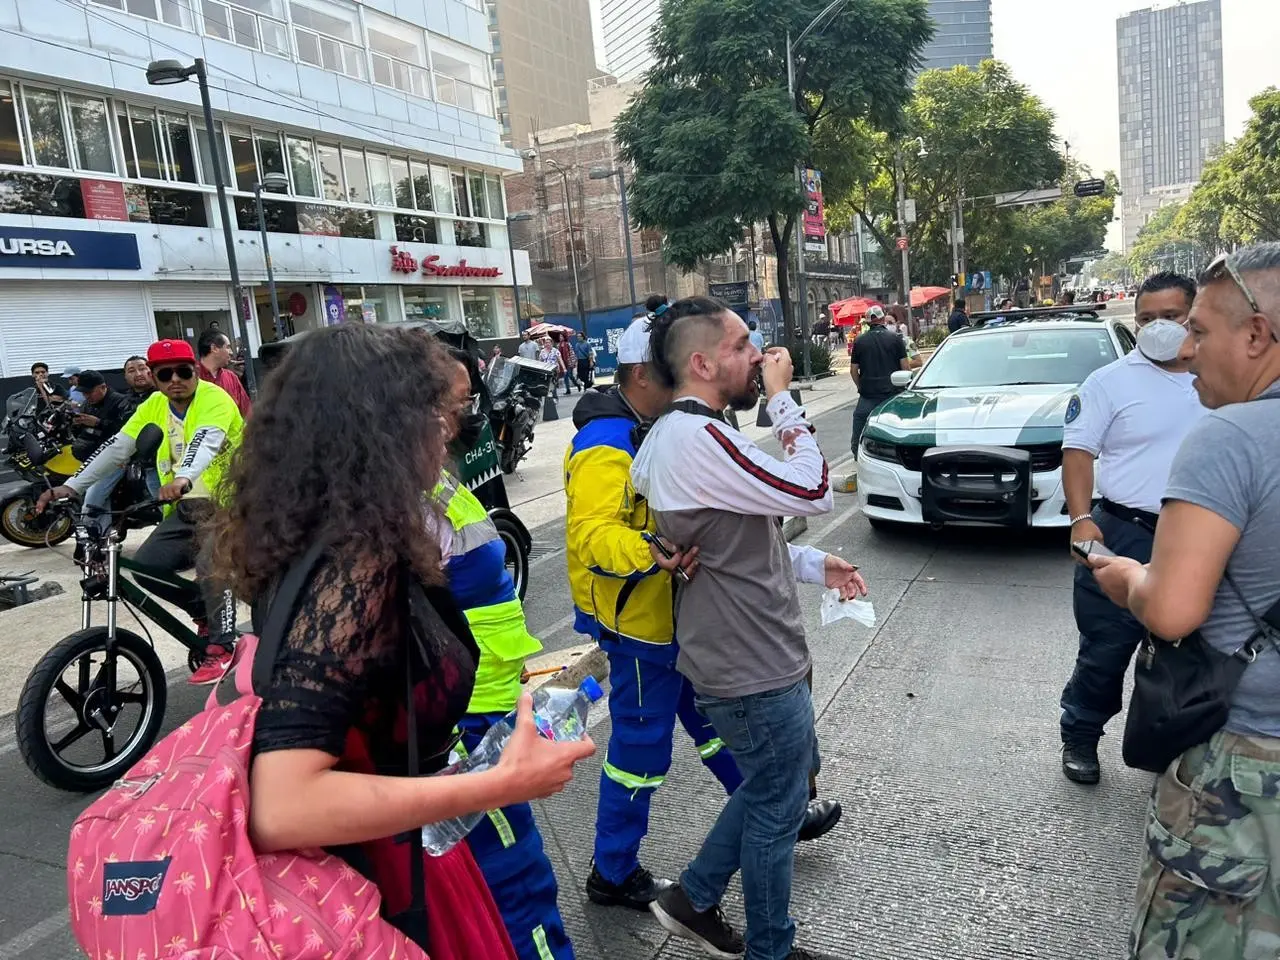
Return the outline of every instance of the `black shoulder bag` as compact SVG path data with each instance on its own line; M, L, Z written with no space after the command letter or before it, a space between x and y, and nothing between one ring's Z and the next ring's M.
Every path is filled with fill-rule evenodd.
M1122 746L1123 759L1128 766L1162 774L1176 758L1192 747L1205 742L1226 724L1233 695L1245 671L1269 642L1280 653L1280 600L1261 618L1256 615L1228 573L1224 577L1254 621L1257 630L1233 654L1222 653L1207 642L1198 630L1177 641L1167 642L1148 633L1135 662L1135 686L1126 721Z

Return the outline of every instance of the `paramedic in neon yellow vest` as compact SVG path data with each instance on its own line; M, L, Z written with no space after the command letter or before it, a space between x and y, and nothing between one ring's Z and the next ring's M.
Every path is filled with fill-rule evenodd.
M217 385L199 380L193 347L183 340L162 340L150 346L147 357L157 388L136 410L118 434L108 439L67 483L41 495L38 510L54 498L83 495L95 482L111 475L134 455L139 434L150 423L160 428L167 440L157 450L155 463L161 485L159 499L167 503L164 517L133 557L138 564L175 572L195 567L201 584L202 602L194 604L179 589L139 573L136 582L160 598L182 606L198 625L202 648L198 653L201 662L189 681L196 685L216 683L230 664L235 638L235 603L229 594L213 585L206 576L206 559L197 535L199 524L210 516L229 454L239 442L244 422L233 399Z
M520 601L505 565L506 548L484 506L466 487L445 471L434 497L446 514L447 526L436 522L449 585L454 600L465 615L480 652L472 696L460 725L462 749L474 749L491 725L515 709L522 691L521 679L526 659L542 650L542 644L529 633ZM472 853L486 879L520 960L572 960L574 953L558 909L556 880L528 802L490 811L468 837ZM450 350L453 363L450 408L455 415L450 426L450 452L459 456L474 447L483 415L473 409L472 359L462 350Z

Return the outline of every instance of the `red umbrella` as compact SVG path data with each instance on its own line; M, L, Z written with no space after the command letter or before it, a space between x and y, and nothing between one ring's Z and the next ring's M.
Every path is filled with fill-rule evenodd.
M543 322L530 327L528 331L531 337L537 338L543 335L555 333L573 335L576 331L568 327L548 322Z
M849 299L832 303L829 308L829 313L832 323L837 326L856 326L872 306L884 306L874 299L859 297L855 297Z
M929 286L925 287L916 287L911 290L911 306L918 309L929 303L947 296L951 293L950 288Z

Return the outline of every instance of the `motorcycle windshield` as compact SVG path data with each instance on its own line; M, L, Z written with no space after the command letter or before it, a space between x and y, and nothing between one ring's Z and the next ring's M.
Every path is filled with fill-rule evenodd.
M30 387L12 395L7 399L5 408L6 418L10 417L25 411L28 406L32 405L35 398L35 387Z
M491 362L486 373L486 384L491 396L497 398L505 395L510 389L519 371L518 366L501 357L496 357Z

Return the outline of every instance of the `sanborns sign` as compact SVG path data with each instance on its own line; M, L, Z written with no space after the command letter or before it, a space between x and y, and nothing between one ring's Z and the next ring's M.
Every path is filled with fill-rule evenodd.
M24 227L0 226L0 268L23 268L101 270L137 270L141 267L137 239L133 233L94 231L52 230Z
M421 262L408 251L393 245L390 250L392 259L391 268L393 272L412 274L420 271L424 276L470 278L496 278L502 276L502 270L497 267L472 266L468 264L465 258L454 264L442 263L440 255L427 255Z

